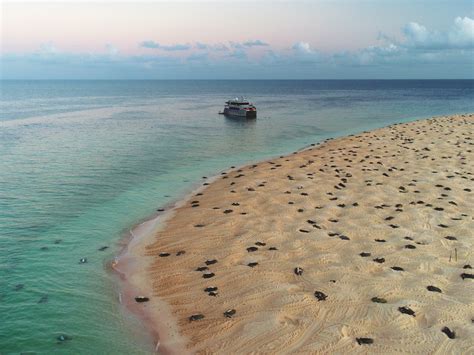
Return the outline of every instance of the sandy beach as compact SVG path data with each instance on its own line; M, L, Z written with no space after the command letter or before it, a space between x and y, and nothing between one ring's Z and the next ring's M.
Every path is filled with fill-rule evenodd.
M466 114L420 120L315 144L307 149L268 161L226 171L171 211L153 227L147 227L143 237L134 239L117 265L132 286L124 295L124 302L143 316L159 340L158 350L171 353L440 353L474 353L474 218L474 115ZM140 302L134 301L137 296L148 297Z

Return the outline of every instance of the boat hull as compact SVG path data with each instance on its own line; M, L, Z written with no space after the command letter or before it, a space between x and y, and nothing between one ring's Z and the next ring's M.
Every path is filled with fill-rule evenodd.
M231 117L250 118L256 118L257 116L257 114L256 110L252 111L248 110L231 110L227 108L225 108L223 114L226 116Z

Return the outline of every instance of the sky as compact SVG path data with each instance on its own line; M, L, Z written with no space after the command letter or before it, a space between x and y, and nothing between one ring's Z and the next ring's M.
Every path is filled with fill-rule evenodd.
M95 1L32 1L0 0L1 19L0 32L0 78L5 79L403 79L474 78L474 0L297 0L289 1L249 0L222 0L152 1L118 2L109 0Z

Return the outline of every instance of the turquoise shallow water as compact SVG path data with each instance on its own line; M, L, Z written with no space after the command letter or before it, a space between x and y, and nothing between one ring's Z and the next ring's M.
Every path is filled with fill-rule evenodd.
M202 181L200 177L213 175L228 167L283 154L324 139L433 115L474 111L474 81L110 81L3 81L1 85L0 110L0 353L87 353L130 354L149 353L152 349L140 322L119 306L117 277L106 267L121 248L122 237L137 222L153 214L157 208L177 199ZM258 106L259 118L253 121L227 119L217 114L226 98L246 94ZM66 334L70 339L59 343L57 337ZM78 263L85 256L87 264ZM104 251L97 250L104 246L110 247Z

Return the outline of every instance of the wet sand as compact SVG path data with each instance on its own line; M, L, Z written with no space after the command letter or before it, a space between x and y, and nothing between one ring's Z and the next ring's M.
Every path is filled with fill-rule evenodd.
M468 114L410 122L324 142L287 156L225 172L171 212L159 226L133 242L118 267L126 270L127 280L134 286L124 295L125 301L147 317L150 326L159 336L159 350L172 353L377 353L474 353L474 218L474 115ZM137 296L148 297L143 303L134 301Z

